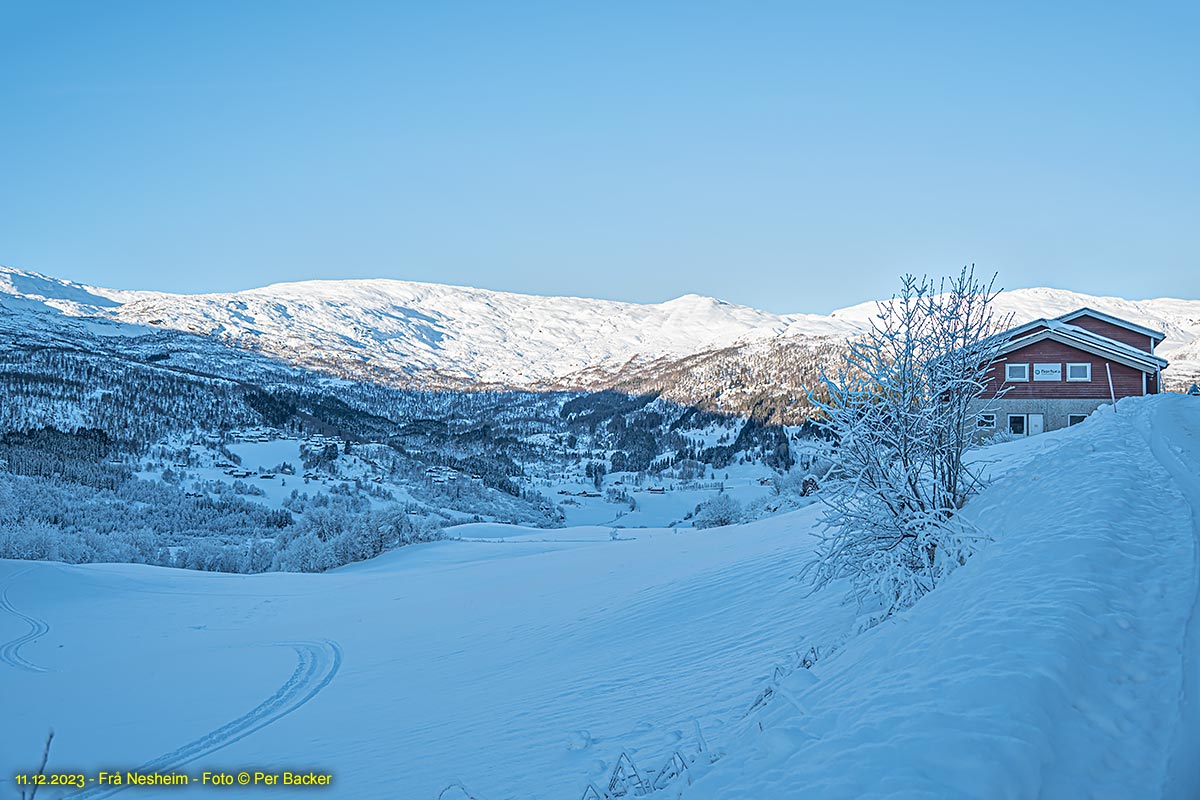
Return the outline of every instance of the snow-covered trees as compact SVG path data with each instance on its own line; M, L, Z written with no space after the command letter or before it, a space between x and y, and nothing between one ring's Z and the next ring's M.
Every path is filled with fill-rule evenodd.
M851 345L839 375L822 378L827 400L813 399L823 413L819 423L833 438L830 473L821 497L826 503L823 540L808 573L817 586L850 577L853 591L871 623L913 603L972 553L977 537L955 516L968 497L980 488L979 476L963 461L975 429L981 394L1001 342L993 335L1008 325L995 317L990 304L997 293L968 270L938 284L929 279L904 276L900 293L880 305L869 331Z
M592 480L594 486L598 490L603 486L603 479L606 473L606 467L604 462L588 462L585 468L585 475Z
M38 477L19 476L0 471L0 558L49 560L71 563L115 562L152 564L207 571L258 572L270 570L317 571L368 558L398 546L440 538L440 527L412 516L397 506L372 511L366 498L322 495L296 512L268 508L227 491L215 497L189 497L177 486L129 477L122 468L97 465L94 474L75 467L69 473L95 477L97 485L109 482L103 470L126 476L116 490Z
M321 540L313 530L307 530L279 547L273 566L277 571L300 572L321 572L336 565L330 543Z
M273 568L280 571L319 572L337 566L375 557L392 548L441 538L441 530L416 523L400 509L354 512L339 507L313 508L292 529L279 534Z
M714 497L706 501L699 506L694 520L694 526L698 528L707 528L718 527L736 524L743 521L744 515L743 510L739 502L727 493L721 492Z

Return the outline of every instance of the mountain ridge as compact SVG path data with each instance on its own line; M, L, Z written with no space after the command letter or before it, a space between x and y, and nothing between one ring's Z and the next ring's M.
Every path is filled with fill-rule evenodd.
M641 385L654 384L654 367L721 353L725 370L743 354L766 360L762 369L746 380L771 381L771 351L800 347L809 349L848 339L868 325L876 303L871 300L825 314L778 314L693 293L656 304L536 295L383 278L284 282L237 292L185 294L97 287L8 267L0 267L0 306L135 326L125 335L136 335L136 328L185 332L343 377L446 387L495 386L518 388L609 388L636 371ZM999 314L1012 314L1015 324L1088 306L1162 330L1168 337L1158 351L1173 362L1166 377L1177 385L1200 374L1200 300L1165 298L1137 300L1089 295L1068 290L1038 287L1001 292L995 304Z

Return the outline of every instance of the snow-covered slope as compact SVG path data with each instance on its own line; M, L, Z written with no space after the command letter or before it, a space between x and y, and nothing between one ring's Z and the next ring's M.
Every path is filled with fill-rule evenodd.
M777 702L746 724L741 737L712 772L683 794L683 800L919 798L1109 798L1160 797L1177 800L1200 797L1200 695L1200 609L1197 605L1200 533L1200 398L1167 395L1120 401L1118 414L1106 409L1074 428L992 449L1007 475L969 505L966 511L994 541L946 583L906 613L851 641L834 657L782 680Z
M687 771L649 796L687 800L893 798L1194 798L1200 795L1194 753L1200 738L1200 619L1197 608L1197 521L1200 509L1200 399L1165 395L1125 400L1076 427L990 448L996 483L966 509L993 541L938 589L892 621L846 641L853 612L836 589L809 597L793 579L811 552L816 507L746 525L707 530L638 530L613 539L605 527L536 532L492 524L461 527L462 539L409 547L328 574L235 576L138 566L0 562L0 686L4 688L5 724L0 727L0 782L35 766L47 728L57 731L49 770L152 769L164 772L318 770L335 776L324 797L357 798L578 800L590 783L604 790L622 762L654 782L679 754ZM795 668L795 655L816 645L826 653L812 669ZM258 797L264 788L233 785L221 797ZM139 798L172 798L179 789L138 789ZM115 793L93 783L84 797L97 800Z
M755 342L849 336L860 330L874 308L871 302L827 315L779 315L692 294L659 304L639 304L576 298L530 296L477 289L390 280L313 281L281 284L236 293L184 295L99 289L0 266L0 302L7 309L54 311L73 316L99 316L134 324L191 332L309 366L324 367L348 376L387 375L430 383L486 383L513 387L577 382L595 386L598 376L614 373L629 364L671 360ZM1050 289L1023 289L1002 294L999 307L1020 322L1088 305L1168 333L1160 353L1176 362L1167 377L1200 373L1200 300L1123 300Z
M797 320L692 294L656 306L574 298L530 296L451 286L389 280L316 281L282 284L236 293L187 296L158 293L124 293L97 289L0 267L0 293L42 303L67 314L107 316L137 324L164 327L217 337L230 343L305 363L349 364L369 360L375 367L409 374L424 373L476 382L522 385L548 381L588 368L618 367L635 357L681 356L729 345L741 339L777 335ZM845 326L818 319L814 329L845 330Z

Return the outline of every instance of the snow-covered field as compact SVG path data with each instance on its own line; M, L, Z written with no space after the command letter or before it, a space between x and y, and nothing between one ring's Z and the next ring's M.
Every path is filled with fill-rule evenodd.
M1200 507L1200 401L1168 395L1128 400L1074 428L988 449L996 481L966 512L995 540L942 587L896 619L850 639L855 613L835 592L807 598L794 577L811 553L816 507L739 526L701 530L626 529L615 540L607 526L535 531L496 525L462 526L456 540L414 546L325 574L232 576L133 566L0 562L0 679L6 723L0 727L0 777L35 767L47 728L57 731L50 768L178 771L284 769L333 772L333 787L306 795L430 800L457 781L481 800L580 798L590 781L602 789L622 753L651 774L678 751L691 766L662 796L692 798L1192 798L1200 796L1200 617L1197 613L1197 523ZM811 669L788 671L798 652L841 645ZM207 789L130 789L129 797L206 796ZM288 795L287 789L219 789L223 796ZM772 699L750 710L768 686Z
M576 796L588 780L598 780L623 750L639 760L658 761L695 744L695 723L712 736L745 711L776 663L809 638L829 638L844 626L848 612L827 607L818 621L794 615L798 592L790 579L804 559L803 535L811 518L795 515L734 530L629 532L613 542L608 529L525 530L492 525L466 526L463 539L407 548L367 563L322 575L223 576L127 566L78 567L4 562L1 580L12 611L0 623L3 638L24 636L35 619L39 635L2 652L9 723L0 734L6 775L34 753L48 726L56 728L55 762L85 768L155 764L162 768L231 769L256 765L320 768L336 773L337 797L430 798L457 779L485 798Z
M715 471L714 478L683 482L664 476L659 476L641 485L634 483L634 473L616 473L605 476L602 488L606 492L619 490L624 492L634 503L615 501L607 497L578 496L582 493L596 493L592 484L577 481L555 481L538 487L561 506L567 526L592 525L607 525L624 528L691 526L690 517L702 503L709 501L720 493L726 493L743 507L749 509L769 500L772 493L771 480L778 474L760 464L735 464Z

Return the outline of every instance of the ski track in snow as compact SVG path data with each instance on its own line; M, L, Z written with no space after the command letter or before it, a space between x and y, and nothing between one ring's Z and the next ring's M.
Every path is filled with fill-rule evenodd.
M1196 541L1194 552L1195 575L1193 604L1186 627L1183 657L1183 682L1180 699L1180 719L1173 738L1163 797L1183 800L1200 796L1200 764L1195 757L1200 744L1200 659L1200 574L1200 478L1189 465L1200 463L1200 426L1195 425L1178 404L1158 408L1152 426L1159 430L1177 430L1185 434L1170 442L1145 427L1142 431L1156 459L1171 476L1189 504ZM1181 458L1186 453L1191 457Z
M14 580L30 570L26 569L11 576L0 595L0 609L25 622L31 628L27 633L0 645L0 662L14 668L30 672L44 673L51 670L28 661L20 653L21 648L41 638L49 632L50 626L46 621L26 614L14 607L8 595Z
M290 677L276 691L248 713L180 747L130 771L140 773L167 773L172 772L243 739L301 708L332 682L342 664L343 654L339 644L329 639L311 642L285 642L280 645L293 647L297 655L297 665ZM132 786L126 784L118 787L85 790L68 796L77 800L98 800L112 796Z

